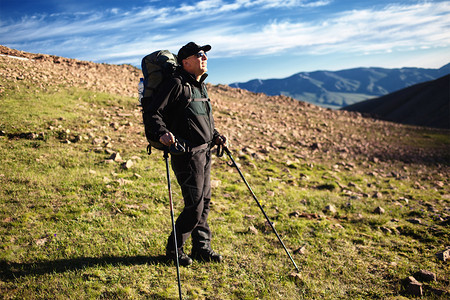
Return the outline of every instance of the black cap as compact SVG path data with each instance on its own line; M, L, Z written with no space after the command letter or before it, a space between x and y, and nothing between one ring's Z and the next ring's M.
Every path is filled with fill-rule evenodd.
M209 45L200 46L193 42L189 42L189 43L182 47L179 51L177 56L178 60L178 61L181 65L183 59L185 59L190 56L196 54L202 50L205 52L211 50L211 46Z

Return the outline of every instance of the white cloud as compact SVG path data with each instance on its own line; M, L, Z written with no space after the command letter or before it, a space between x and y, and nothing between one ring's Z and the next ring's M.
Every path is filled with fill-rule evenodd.
M219 49L225 49L219 54L224 55L245 51L263 55L283 51L294 50L312 53L325 53L345 51L355 52L362 51L385 51L389 49L398 48L432 46L450 46L450 3L425 3L408 6L388 6L381 10L357 10L341 13L322 22L295 22L285 21L269 23L260 30L251 32L240 32L239 28L230 28L230 32L222 37ZM240 44L240 49L232 49L236 45L227 41L240 41L246 41Z
M396 49L420 48L450 46L450 2L421 2L410 5L392 5L375 9L352 10L325 16L321 19L312 21L299 17L302 7L316 7L328 5L333 1L320 0L314 1L288 0L262 0L226 2L222 0L201 0L192 5L182 5L178 7L158 7L152 6L131 9L127 11L113 8L103 13L99 12L68 15L44 15L24 18L20 22L8 24L3 21L0 27L0 39L3 43L20 48L35 46L53 50L55 54L62 51L78 58L113 63L128 61L137 64L142 56L152 49L164 48L175 51L183 44L192 40L213 45L214 57L225 57L235 55L245 55L249 56L283 54L293 55L302 53L319 54L340 52L373 53L392 51ZM258 13L284 8L292 13L286 18L266 20L261 25Z

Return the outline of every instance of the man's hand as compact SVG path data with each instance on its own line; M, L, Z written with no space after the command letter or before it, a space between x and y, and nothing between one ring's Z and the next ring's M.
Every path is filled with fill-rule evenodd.
M175 143L175 138L173 134L169 132L161 136L159 140L163 145L168 146L169 146Z
M216 145L222 145L226 147L228 146L228 141L226 136L221 135L217 137L215 141Z

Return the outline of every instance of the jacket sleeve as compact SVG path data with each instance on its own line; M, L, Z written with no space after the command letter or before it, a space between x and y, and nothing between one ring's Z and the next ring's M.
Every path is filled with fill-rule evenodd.
M147 138L150 138L155 141L158 141L160 137L166 133L170 132L167 122L167 117L171 108L178 99L182 92L182 85L180 79L174 78L169 80L162 82L156 94L150 98L144 98L142 102L143 108L143 114L144 124L146 128L146 132Z

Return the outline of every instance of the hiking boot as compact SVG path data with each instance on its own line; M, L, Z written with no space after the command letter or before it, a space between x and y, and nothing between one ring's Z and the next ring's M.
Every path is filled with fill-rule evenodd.
M215 252L211 249L193 249L191 255L192 258L200 261L211 262L221 262L222 260L222 256L218 253Z
M183 250L182 249L178 251L178 261L181 266L188 266L192 264L193 262L191 258L186 254L185 254ZM176 255L175 250L166 250L166 256L167 258L173 260L176 264Z

